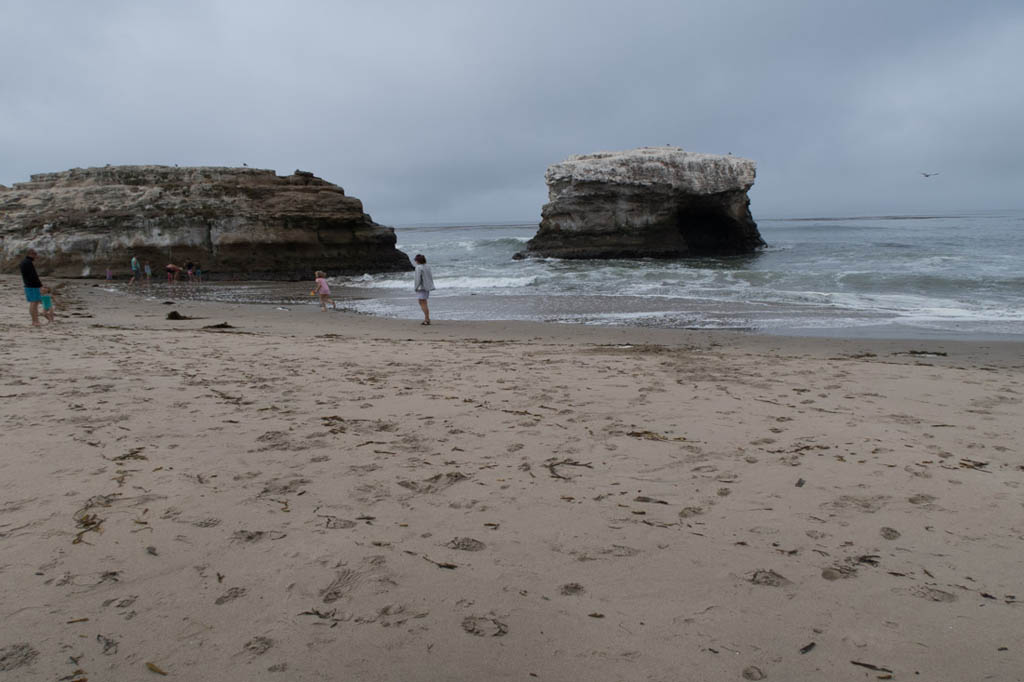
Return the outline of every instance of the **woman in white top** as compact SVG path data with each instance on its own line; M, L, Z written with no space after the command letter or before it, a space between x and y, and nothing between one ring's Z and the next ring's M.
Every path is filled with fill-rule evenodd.
M417 254L414 258L414 262L416 263L414 277L414 289L417 294L417 298L424 315L424 321L420 324L425 325L430 325L430 317L428 305L429 292L435 289L433 281L431 269L426 263L426 257L421 254Z

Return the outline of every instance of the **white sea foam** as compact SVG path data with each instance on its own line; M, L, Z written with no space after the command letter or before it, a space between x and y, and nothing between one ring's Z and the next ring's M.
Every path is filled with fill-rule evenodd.
M631 320L662 317L675 316L679 315L679 311L621 311L617 312L583 313L565 313L558 316L565 320Z
M453 289L498 289L527 287L536 283L537 277L533 276L513 277L480 277L464 276L466 277L444 278L436 279L437 286Z
M457 292L487 289L500 289L521 288L533 285L537 281L537 276L504 277L472 276L450 277L439 277L435 271L434 281L439 293L447 292ZM348 285L361 288L378 289L412 289L412 278L410 274L398 279L391 276L386 278L365 280L359 279L355 281L349 280Z
M413 286L411 276L400 279L388 277L389 278L374 278L369 280L359 279L353 281L339 282L338 284L342 286L349 286L358 288L373 289L411 289Z
M1024 311L1013 311L1004 309L982 308L971 309L960 307L940 307L930 306L902 312L900 317L912 319L942 321L981 321L1020 322L1024 321Z

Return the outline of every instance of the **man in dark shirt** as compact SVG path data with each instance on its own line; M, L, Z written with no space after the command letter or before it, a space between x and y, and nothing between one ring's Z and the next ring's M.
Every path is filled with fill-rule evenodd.
M29 302L29 310L33 326L40 326L38 310L39 304L42 299L41 292L42 284L36 271L34 263L37 253L34 249L29 249L24 260L20 264L20 271L22 276L25 289L26 300Z

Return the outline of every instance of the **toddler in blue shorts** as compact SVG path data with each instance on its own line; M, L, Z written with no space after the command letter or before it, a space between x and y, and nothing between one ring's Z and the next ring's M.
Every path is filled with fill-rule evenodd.
M53 303L52 292L49 287L43 287L39 290L42 304L43 314L46 319L50 322L54 322L55 316Z

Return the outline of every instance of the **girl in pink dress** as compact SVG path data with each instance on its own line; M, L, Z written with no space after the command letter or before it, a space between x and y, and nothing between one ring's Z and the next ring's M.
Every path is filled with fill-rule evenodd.
M327 312L327 301L332 304L333 309L337 309L336 303L330 296L330 290L326 278L326 273L322 271L316 271L315 287L312 293L318 294L322 312Z

